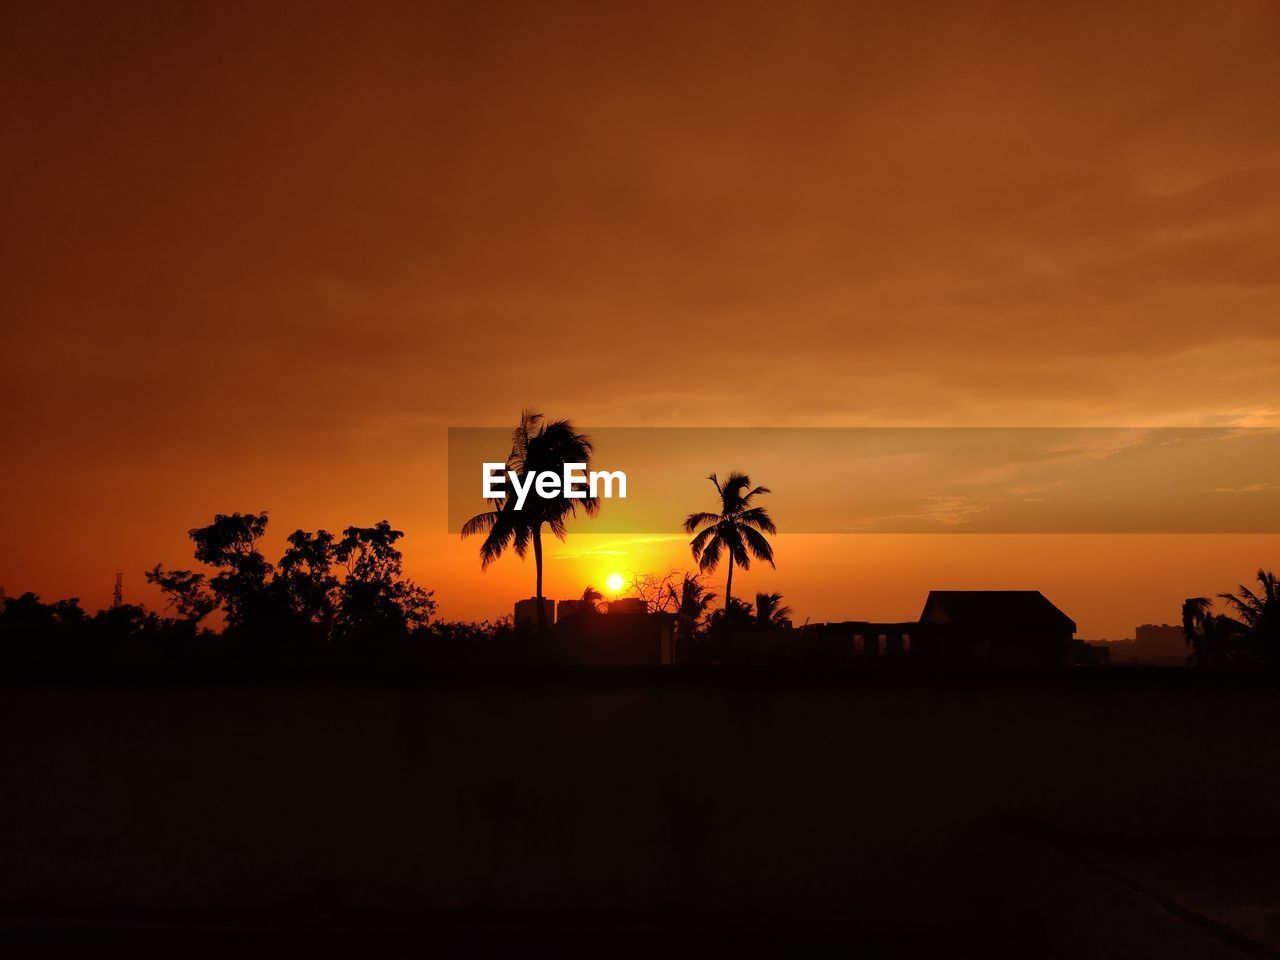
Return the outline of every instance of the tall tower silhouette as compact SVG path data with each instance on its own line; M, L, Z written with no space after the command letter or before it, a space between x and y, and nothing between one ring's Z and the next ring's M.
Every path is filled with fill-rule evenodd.
M113 610L122 606L122 588L123 572L117 572L115 576L115 584L113 589L111 606Z

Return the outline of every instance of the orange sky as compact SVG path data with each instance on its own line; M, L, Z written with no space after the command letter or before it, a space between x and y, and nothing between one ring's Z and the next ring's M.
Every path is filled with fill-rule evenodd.
M445 427L512 423L523 405L599 425L1279 425L1280 311L1280 5L1271 2L1180 4L320 4L123 4L7 3L0 12L0 184L6 228L0 238L1 585L105 603L117 569L136 598L144 566L190 561L184 531L218 511L271 509L274 533L389 518L404 531L410 571L438 592L445 616L492 616L532 589L532 571L510 559L480 575L474 548L442 533ZM793 536L781 537L778 572L744 577L741 589L782 589L801 618L914 617L928 588L1040 586L1093 636L1130 634L1134 622L1174 619L1182 596L1228 589L1259 565L1280 566L1280 537ZM548 560L548 593L564 595L609 572L684 562L684 545L575 537Z

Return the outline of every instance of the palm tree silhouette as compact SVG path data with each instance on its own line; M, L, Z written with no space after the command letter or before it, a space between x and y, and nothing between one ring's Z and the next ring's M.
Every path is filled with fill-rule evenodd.
M771 492L765 487L752 487L748 475L733 471L722 485L714 473L709 476L720 498L720 513L691 513L683 523L685 533L696 534L691 542L692 553L702 572L711 572L717 567L723 552L729 556L724 610L730 607L732 579L735 562L745 570L749 569L752 556L774 565L772 546L763 534L776 534L775 526L764 507L752 506L753 498Z
M531 488L523 509L516 510L514 495L490 500L492 509L472 517L462 527L462 538L482 533L486 536L480 547L482 570L497 559L511 546L522 560L532 544L536 570L537 623L540 633L546 629L546 621L543 600L543 561L542 528L546 525L556 537L563 540L567 534L567 521L581 507L589 517L599 512L600 498L570 499L562 492L550 497L543 497ZM565 463L583 463L590 470L593 447L589 437L577 432L570 420L545 421L541 413L524 411L512 435L512 447L507 459L507 469L523 480L530 473L547 471L561 475Z
M673 585L668 584L667 589L676 609L676 615L681 619L695 624L705 616L710 605L714 602L716 594L707 590L700 577L694 574L685 573L678 589Z
M1211 599L1205 597L1185 599L1182 609L1182 623L1185 640L1192 651L1186 662L1192 666L1223 666L1239 662L1240 646L1247 628L1244 624L1225 615L1211 613Z
M791 608L781 603L783 596L779 593L769 593L757 592L755 603L755 628L763 631L789 628L793 625L790 618Z
M580 599L581 607L582 611L588 613L600 613L600 604L605 600L604 596L599 590L589 584L584 590Z
M1280 656L1280 586L1274 573L1259 568L1257 575L1260 591L1255 593L1243 584L1239 586L1239 594L1223 593L1218 596L1232 607L1247 630L1246 642L1253 660L1260 663L1274 663Z
M734 652L722 644L732 639L734 635L752 630L755 622L751 605L739 598L731 598L723 608L714 612L709 619L708 628L720 638L722 654Z

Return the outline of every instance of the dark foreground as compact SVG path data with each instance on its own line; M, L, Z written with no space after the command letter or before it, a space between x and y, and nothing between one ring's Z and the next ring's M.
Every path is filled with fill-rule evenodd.
M244 669L210 675L166 671L8 675L0 692L0 947L9 955L92 955L109 948L141 956L642 956L900 954L1187 957L1280 956L1280 768L1274 743L1280 724L1280 685L1269 676L1168 670L1083 670L1036 673L659 669L298 673Z

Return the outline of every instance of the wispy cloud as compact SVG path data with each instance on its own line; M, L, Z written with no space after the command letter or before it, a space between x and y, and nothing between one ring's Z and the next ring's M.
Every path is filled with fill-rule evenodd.
M596 546L583 549L571 549L554 553L549 559L557 561L562 560L574 560L594 557L627 556L635 553L637 547L683 540L687 539L684 535L675 534L671 535L641 535L610 539ZM574 539L575 548L590 535L581 535Z

